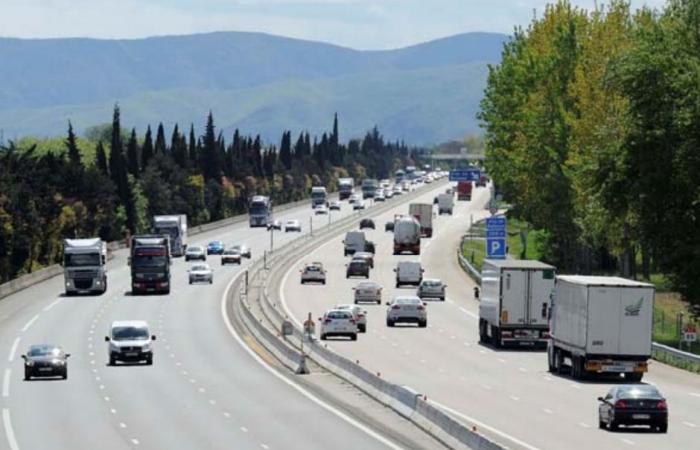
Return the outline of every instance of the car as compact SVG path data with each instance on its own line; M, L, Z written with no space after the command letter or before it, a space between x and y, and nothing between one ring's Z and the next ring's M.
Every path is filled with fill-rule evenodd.
M362 281L352 288L354 292L354 303L357 304L365 302L372 302L380 305L383 287L378 283L371 281Z
M403 191L401 187L401 186L396 185L393 189L393 195L402 195Z
M394 230L394 221L389 221L385 223L385 231L389 231L393 232Z
M352 260L362 260L366 261L369 265L372 270L374 267L374 254L369 252L364 251L366 252L355 252L353 255Z
M419 286L423 279L424 270L419 261L399 261L396 268L394 268L394 272L396 272L396 288L398 288L405 284Z
M433 204L438 204L439 201L437 196L435 196L433 200Z
M430 279L424 278L420 283L417 289L417 296L422 299L427 298L437 298L444 302L446 294L446 285L442 283L442 281L438 279Z
M301 270L301 284L304 284L308 282L319 282L325 285L326 283L326 272L324 268L322 263L318 262L314 262L305 265L304 269Z
M331 201L329 204L329 210L333 210L340 211L341 209L341 202L339 201Z
M374 242L372 241L367 240L366 242L365 240L365 252L376 254L376 246Z
M24 380L29 380L33 377L60 377L67 380L67 359L71 355L64 352L62 348L58 346L49 344L41 344L37 345L31 345L26 353L21 356L24 361Z
M221 265L232 264L236 264L240 265L242 258L241 254L234 248L226 249L221 257Z
M213 254L217 254L219 255L223 254L225 247L223 241L219 240L215 240L217 241L212 241L208 243L207 248L207 255Z
M243 257L250 259L251 257L251 251L249 247L246 246L248 245L242 244L232 245L231 249L235 250Z
M385 188L387 189L384 189L384 196L386 199L390 199L393 197L394 193L393 189L389 188Z
M354 318L357 325L357 328L360 333L366 333L367 327L367 311L363 309L359 306L355 304L341 304L334 307L335 310L348 311L352 313Z
M375 195L374 200L376 202L384 202L386 199L383 193L379 193Z
M375 224L373 220L368 218L367 218L360 220L359 228L362 229L368 228L375 229Z
M598 410L599 428L603 429L607 428L612 431L618 430L620 425L630 426L645 425L662 433L666 433L668 429L668 407L665 399L655 386L646 384L633 384L629 385L618 385L611 388L605 397L598 397L600 403Z
M189 279L189 285L197 282L207 282L212 285L213 281L213 272L209 265L205 263L202 263L193 265L188 271Z
M188 246L185 253L185 261L195 260L199 260L206 261L207 251L201 246Z
M282 222L279 220L273 220L267 223L267 230L281 230L282 228Z
M351 204L353 204L360 200L360 196L356 194L352 194L348 199L348 202Z
M353 260L348 264L346 264L346 278L350 278L352 276L359 276L369 278L370 267L367 261L358 259L359 260Z
M143 362L147 365L153 365L153 343L156 339L156 335L150 335L148 322L140 320L132 320L128 321L116 321L112 322L109 335L105 337L105 341L108 342L108 353L109 365L113 366L120 362Z
M328 337L335 336L344 336L349 337L353 341L357 340L357 336L358 330L356 321L351 312L344 310L335 310L333 309L326 312L322 318L319 318L320 326L320 339L325 341Z
M386 323L388 327L393 327L398 323L417 323L419 327L423 328L427 327L427 312L426 305L418 296L399 296L394 298L391 302L387 302Z
M328 208L324 205L319 205L314 208L314 214L317 215L324 215L328 214Z
M293 219L285 222L284 229L285 232L295 231L296 232L301 232L301 224L299 220Z
M366 206L365 201L363 200L359 200L358 198L353 204L353 210L364 210Z

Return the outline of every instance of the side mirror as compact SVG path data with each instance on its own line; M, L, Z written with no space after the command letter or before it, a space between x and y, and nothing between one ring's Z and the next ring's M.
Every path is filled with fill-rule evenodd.
M598 397L597 400L601 402L605 402L605 399L602 397Z
M324 319L321 317L319 317L318 320L320 322Z
M398 270L395 268L392 270L395 272Z
M71 354L70 353L66 353L65 356L67 358L71 356Z
M392 304L390 302L386 302L385 304L386 306L390 306Z
M111 341L110 340L109 336L105 336L104 340L107 342Z
M23 355L25 354L21 355L21 357L24 361L25 360L27 359L27 355Z
M152 341L156 341L156 336L154 335L152 335L151 338Z

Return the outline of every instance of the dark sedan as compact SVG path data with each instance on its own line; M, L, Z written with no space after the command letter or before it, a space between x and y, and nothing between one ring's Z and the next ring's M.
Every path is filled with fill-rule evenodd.
M360 222L360 226L359 224L360 229L371 228L371 229L375 229L375 224L373 220L371 219L362 219Z
M393 232L394 230L394 221L390 221L385 223L385 231L389 231Z
M218 240L220 241L215 241L209 242L208 246L207 247L207 255L214 254L219 255L223 254L224 250L224 245L223 241Z
M349 278L353 276L357 276L362 277L369 278L370 267L367 260L353 260L348 264L346 266L346 278Z
M623 385L612 387L605 397L599 397L599 429L607 428L613 431L618 430L620 425L631 426L644 425L663 433L667 433L668 425L668 410L666 401L656 387L649 385L639 384L637 385Z
M64 352L62 348L54 345L44 344L39 345L32 345L26 354L21 356L24 361L24 379L29 380L33 377L56 377L67 378L67 358L71 355Z

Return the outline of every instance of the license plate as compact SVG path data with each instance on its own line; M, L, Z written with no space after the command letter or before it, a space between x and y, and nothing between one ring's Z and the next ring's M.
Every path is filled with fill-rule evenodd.
M49 372L53 370L51 367L46 367L44 368L40 368L39 371L42 372Z
M650 417L650 415L648 414L633 414L632 417L634 419L649 419Z
M138 355L138 352L127 352L126 354L125 352L125 356L129 357L133 357Z

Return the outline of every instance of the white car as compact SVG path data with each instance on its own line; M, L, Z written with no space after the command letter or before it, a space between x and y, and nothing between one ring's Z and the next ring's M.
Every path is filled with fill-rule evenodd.
M393 189L387 188L388 189L384 189L384 195L386 199L389 199L393 197L394 193Z
M195 260L199 260L206 261L206 251L203 246L188 246L185 253L185 261Z
M221 257L221 265L232 264L236 264L241 265L242 256L236 249L230 248L225 250Z
M303 270L301 270L301 284L304 284L308 282L319 282L325 285L326 283L326 272L324 268L322 263L318 262L313 262L309 264L306 264Z
M446 285L442 283L442 281L438 279L423 279L418 287L416 295L422 299L425 298L436 298L444 301L446 294Z
M401 187L397 185L393 189L393 195L402 195L403 191Z
M377 193L379 194L375 195L374 200L376 202L384 202L386 199L383 193Z
M329 204L329 208L331 211L334 210L340 211L341 209L341 202L339 201L331 201Z
M419 286L423 279L423 274L424 270L421 266L420 262L414 261L399 261L396 268L394 268L394 272L396 272L396 288L398 288L405 284L409 284Z
M238 245L234 245L230 248L236 251L243 257L250 259L252 255L250 248L246 245L244 244L240 244Z
M320 332L320 339L325 341L328 337L335 336L343 336L350 337L351 340L357 340L358 329L356 321L351 311L337 310L332 309L325 313L323 317L319 319L321 325Z
M361 308L360 306L352 304L343 304L339 305L336 305L334 309L344 311L349 311L353 314L359 333L366 333L367 327L367 311Z
M382 292L383 287L378 283L371 281L364 281L352 288L354 291L354 303L357 304L363 302L372 302L377 304L381 304Z
M314 208L314 214L317 215L323 215L328 214L328 208L324 205L320 205Z
M144 321L112 321L109 335L105 337L105 341L108 342L108 351L109 365L114 366L118 361L127 362L140 362L144 361L148 365L152 365L153 361L153 343L156 339L156 336L150 335L148 323Z
M285 232L295 231L297 232L301 232L301 224L299 220L293 219L285 222L284 228Z
M212 285L213 281L213 272L211 268L208 264L204 263L198 263L200 264L195 264L188 270L189 278L189 284L200 282L206 282Z
M359 195L355 194L353 194L349 197L348 202L351 204L357 203L356 202L361 199L360 198Z
M388 327L393 327L397 323L417 323L419 327L423 328L427 326L427 312L426 305L418 296L397 296L391 302L387 302L388 307L386 317L386 323Z
M353 203L353 210L364 210L365 208L365 201L363 200L359 200L359 199Z

